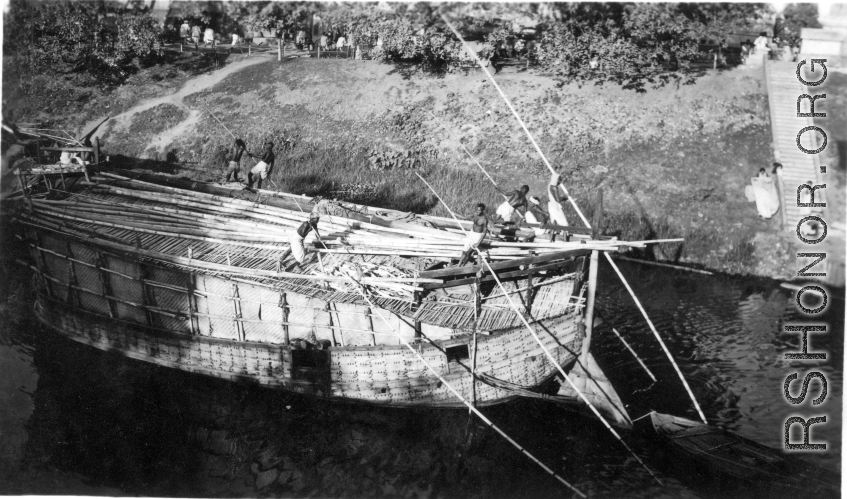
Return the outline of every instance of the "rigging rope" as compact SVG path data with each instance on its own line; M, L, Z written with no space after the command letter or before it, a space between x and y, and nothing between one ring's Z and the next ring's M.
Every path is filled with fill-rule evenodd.
M507 300L526 328L531 334L547 357L571 387L606 427L657 482L661 485L663 484L659 479L624 441L621 436L617 433L589 400L585 396L573 382L549 351L514 303L497 275L481 251L477 250L478 255L491 273L498 285L504 293ZM416 172L415 173L427 186L445 207L450 214L455 218L455 214L427 181ZM468 234L462 229L466 236Z
M676 362L632 289L609 254L604 251L604 255L633 299L635 303L678 375L704 424L709 424L689 385ZM441 18L466 49L470 53L487 76L523 129L544 163L554 176L556 172L552 166L522 119L506 95L474 51L470 49L465 40L443 13L439 13ZM592 227L576 203L573 197L568 192L564 185L560 183L570 203L585 225L590 228Z
M481 413L473 404L469 402L426 361L393 327L369 298L365 292L364 284L353 278L341 265L335 254L329 253L337 263L339 270L354 284L373 312L377 314L380 318L404 346L410 350L438 379L445 386L473 413L511 444L547 472L581 497L585 498L587 496L539 460ZM323 243L319 233L315 230L315 235L319 242ZM297 207L303 211L298 202Z
M428 113L438 122L441 127L448 131L449 134L455 139L470 158L482 171L495 187L508 203L508 197L503 193L498 185L485 169L462 143L460 139L455 136L452 131L437 118L432 112ZM519 211L515 210L515 211L522 219L525 218Z
M534 456L486 417L464 397L449 383L416 351L414 347L405 340L379 311L367 296L362 287L364 286L348 275L348 278L354 283L359 285L359 291L364 298L380 318L403 344L407 348L430 370L441 383L445 386L472 412L490 427L521 452L529 458L545 471L581 497L588 497L564 479Z

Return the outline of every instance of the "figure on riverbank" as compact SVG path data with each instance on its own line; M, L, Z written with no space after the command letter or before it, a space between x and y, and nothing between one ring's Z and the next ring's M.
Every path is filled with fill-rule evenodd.
M275 157L273 150L273 142L266 142L264 146L263 152L257 163L248 174L248 184L246 189L250 190L252 189L254 180L256 180L257 185L257 189L261 189L262 184L262 180L268 177L274 165ZM251 158L255 158L253 154L247 153Z
M472 217L473 223L472 230L467 233L467 238L463 250L464 251L458 266L463 266L467 264L473 252L478 250L478 246L483 240L487 232L489 222L485 212L485 204L479 203L476 207L474 216Z
M564 192L560 191L561 177L558 173L552 175L548 187L548 211L551 223L567 227L568 223L564 211L563 205L568 199Z
M497 208L496 212L505 223L510 223L514 214L519 208L523 207L525 212L528 206L527 198L526 196L529 191L529 185L523 185L520 188L510 192L506 192L499 188L496 189L508 199Z
M200 40L201 36L201 27L198 25L193 25L191 28L191 42L195 44L198 44Z
M240 170L240 161L242 156L246 149L246 145L242 139L236 139L232 148L228 150L227 157L228 165L225 182L230 182L230 176L232 175L235 181L239 183L238 173Z
M319 220L319 214L314 212L310 214L308 221L304 221L298 228L295 235L291 239L290 247L292 255L295 259L297 268L302 270L306 257L304 242L305 237L309 234L310 231L314 230L317 237L320 239L320 235L317 229L317 227Z

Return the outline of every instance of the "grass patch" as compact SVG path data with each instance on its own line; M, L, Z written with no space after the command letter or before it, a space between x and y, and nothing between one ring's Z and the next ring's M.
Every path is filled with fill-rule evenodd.
M277 156L277 164L270 177L275 183L272 187L288 192L341 199L345 201L409 212L424 213L450 217L449 213L413 172L417 171L427 180L453 211L462 216L469 216L477 203L482 202L489 206L490 214L502 199L489 181L480 173L457 170L439 164L434 160L423 157L418 161L415 169L405 168L376 169L369 160L367 148L350 144L340 145L327 149L311 149L307 143Z

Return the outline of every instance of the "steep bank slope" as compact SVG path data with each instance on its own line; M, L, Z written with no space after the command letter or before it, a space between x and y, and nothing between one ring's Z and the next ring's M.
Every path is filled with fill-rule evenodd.
M239 69L209 88L180 91L178 104L160 95L161 104L125 111L128 118L104 127L103 144L113 159L147 158L146 166L206 179L222 177L222 150L232 140L227 131L205 111L207 105L231 131L246 139L254 152L264 140L274 140L281 161L271 177L280 188L304 193L333 195L410 210L439 209L408 170L412 166L440 179L438 188L454 208L466 214L475 202L498 203L499 197L456 142L455 134L505 189L525 182L540 195L549 175L502 100L480 72L432 77L369 61L293 59L279 63L267 60ZM761 71L741 69L701 78L694 85L668 86L639 93L615 87L562 86L554 80L531 73L503 73L496 76L550 158L563 172L570 192L589 215L596 186L605 190L606 232L629 237L686 237L686 244L657 248L655 258L699 263L723 271L789 277L794 266L791 246L776 220L762 220L744 197L744 187L759 168L771 164L767 104Z

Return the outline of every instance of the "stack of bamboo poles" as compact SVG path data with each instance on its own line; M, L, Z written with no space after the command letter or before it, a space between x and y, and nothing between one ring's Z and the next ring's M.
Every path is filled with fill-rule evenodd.
M312 250L319 253L317 261L307 265L304 272L287 271L294 264L289 248L298 226L306 220L312 206L296 202L297 210L146 182L104 173L95 184L80 192L72 193L63 200L32 199L30 221L55 227L69 227L108 240L102 243L123 251L131 251L142 257L232 276L285 279L335 283L334 288L350 279L345 274L349 268L327 272L320 254L334 253L328 261L361 261L361 256L384 257L377 265L397 267L391 273L362 271L360 282L390 291L382 296L410 297L425 286L444 285L444 277L422 276L418 269L425 269L427 265L395 265L410 257L426 262L456 258L461 255L466 239L459 229L439 230L422 226L418 230L410 224L394 227L389 223L371 218L371 222L334 215L323 215L319 223L320 245ZM611 240L564 242L510 242L488 237L485 244L489 258L504 261L535 255L590 249L613 251L623 246L643 246L645 242L624 242ZM318 241L312 232L304 241L308 246Z
M211 223L220 224L239 216L244 221L232 220L237 227L231 227L238 237L233 240L255 247L257 243L287 242L297 228L307 217L306 211L311 208L305 204L299 211L258 204L247 200L228 198L127 179L145 190L141 191L100 184L97 189L106 189L111 193L139 200L151 201L174 206L154 207L150 209L167 213L192 215L198 211L214 216L206 217ZM390 254L408 256L440 258L455 258L460 256L465 242L465 237L459 228L436 230L422 226L419 231L403 228L388 227L332 215L323 215L319 224L327 247L318 251L329 253L368 254ZM486 240L489 255L494 259L506 259L521 255L573 249L597 249L616 252L621 246L643 247L646 241L626 242L609 240L564 242L508 242L490 238ZM260 230L240 232L245 225L244 219L249 223L270 222L273 226L262 225ZM306 242L314 241L313 235ZM216 230L224 228L216 226Z

